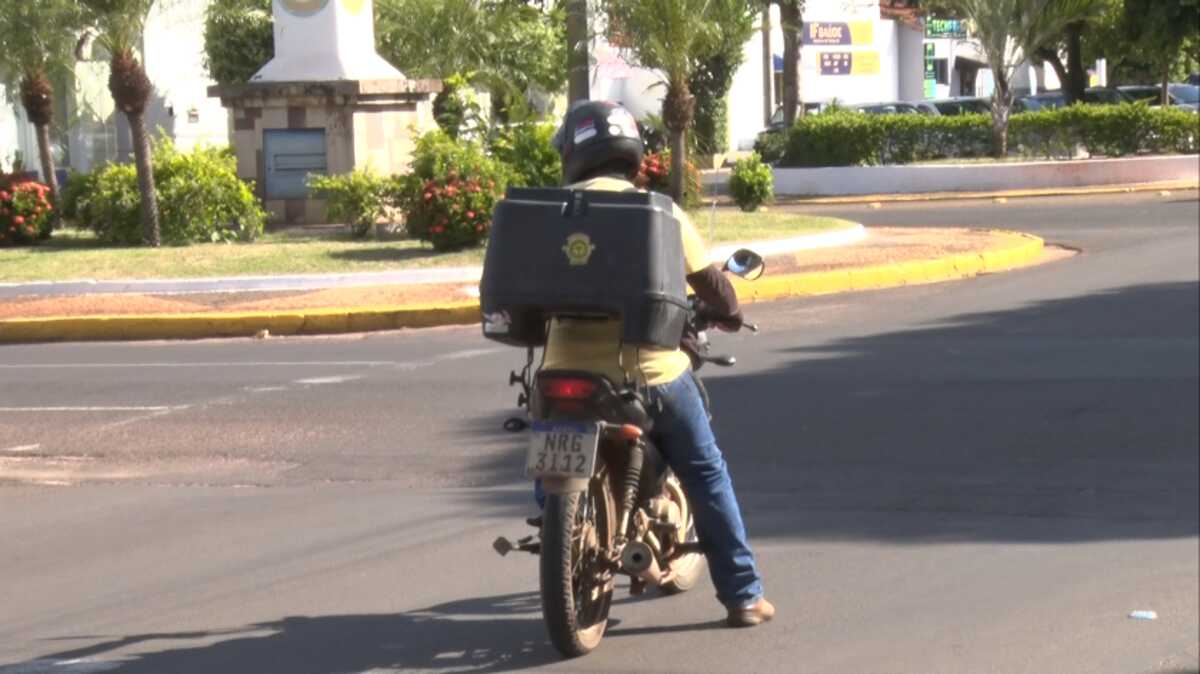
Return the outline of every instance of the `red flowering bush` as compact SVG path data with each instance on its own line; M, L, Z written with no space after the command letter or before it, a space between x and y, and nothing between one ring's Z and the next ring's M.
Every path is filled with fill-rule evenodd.
M509 173L503 164L487 156L480 145L468 141L451 139L442 132L432 132L418 140L413 159L413 173L399 178L397 186L406 216L406 228L410 236L430 242L438 251L462 249L478 245L488 237L494 206L503 197Z
M36 181L14 176L0 175L0 246L31 244L50 235L53 209L49 196L49 187Z
M644 154L642 163L638 175L634 181L639 188L666 194L670 194L670 183L671 157L669 152L665 151L661 153L648 152ZM701 204L701 184L700 173L691 162L685 162L684 202L680 205L688 210L698 208Z

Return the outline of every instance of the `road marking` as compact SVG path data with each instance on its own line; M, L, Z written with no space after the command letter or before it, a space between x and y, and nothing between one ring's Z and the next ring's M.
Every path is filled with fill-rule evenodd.
M11 453L35 451L42 446L39 444L31 444L27 445L20 445L1 450L0 453Z
M20 664L5 666L0 670L3 674L44 674L53 672L63 674L90 674L109 671L121 667L121 662L101 662L83 658L78 659L64 660L39 659Z
M127 405L127 407L55 407L33 408L0 408L0 411L172 411L190 408L192 405Z
M0 411L172 411L190 408L192 405L127 405L127 407L52 407L36 408L32 407L28 408L0 408Z
M349 366L383 366L400 364L402 361L252 361L250 362L179 362L113 363L37 364L0 364L0 369L18 370L25 369L92 369L115 368L182 368L205 367L326 367Z
M347 375L343 376L338 376L320 377L296 380L293 382L297 384L310 385L338 384L365 378L364 375Z
M508 350L503 348L479 348L459 351L433 357L435 361L454 360L470 358L493 354Z

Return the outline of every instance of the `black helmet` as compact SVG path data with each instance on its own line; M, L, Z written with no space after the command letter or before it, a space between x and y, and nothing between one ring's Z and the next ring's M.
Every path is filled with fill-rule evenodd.
M580 181L596 170L609 164L632 180L638 173L642 160L644 148L635 119L627 109L616 103L604 101L578 101L570 107L553 140L554 147L562 157L564 183L569 184Z

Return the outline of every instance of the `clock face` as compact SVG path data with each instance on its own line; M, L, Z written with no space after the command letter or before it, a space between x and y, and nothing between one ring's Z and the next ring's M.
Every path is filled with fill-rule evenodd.
M277 0L282 7L288 12L296 16L303 17L311 16L324 8L329 2L329 0Z

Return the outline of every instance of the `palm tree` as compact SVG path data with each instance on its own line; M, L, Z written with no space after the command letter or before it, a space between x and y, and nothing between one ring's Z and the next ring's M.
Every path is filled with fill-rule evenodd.
M618 21L631 50L641 65L659 71L666 85L662 119L670 137L671 163L671 197L681 203L684 195L687 134L693 122L696 102L690 87L690 78L700 61L715 53L719 47L722 29L730 24L749 25L759 3L745 0L607 0L606 5L611 17Z
M109 88L117 108L125 114L130 126L140 194L144 243L156 247L162 244L152 164L150 143L145 124L145 112L153 90L153 86L137 56L137 48L141 41L147 17L156 0L79 0L89 12L90 25L96 31L98 43L110 54Z
M1087 17L1098 8L1098 0L941 0L940 5L957 15L970 20L993 73L995 85L992 99L993 151L995 156L1001 158L1007 155L1007 128L1013 101L1012 80L1017 68L1025 61L1028 55L1035 55L1043 47L1058 40L1068 25Z
M52 78L55 74L69 72L73 62L73 51L81 18L76 3L71 0L39 0L39 2L10 2L0 13L0 81L11 87L16 84L27 119L35 126L39 155L45 182L50 188L52 202L58 206L58 188L50 139L50 127L53 121L54 93Z

